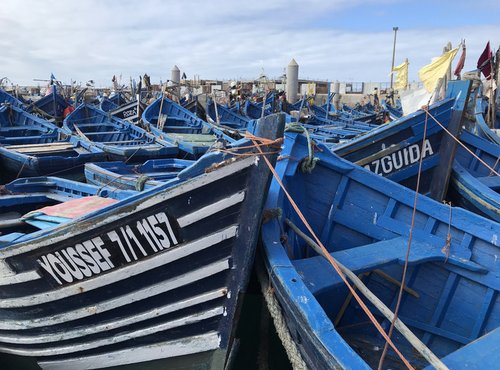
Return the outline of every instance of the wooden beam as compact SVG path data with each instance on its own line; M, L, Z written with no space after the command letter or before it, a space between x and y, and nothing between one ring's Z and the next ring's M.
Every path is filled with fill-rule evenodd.
M443 201L447 192L457 146L457 142L444 131L440 146L440 156L438 166L434 169L432 179L429 197L440 202ZM459 139L463 120L470 94L471 81L461 81L461 83L467 83L466 93L466 97L460 97L460 100L465 99L463 104L456 104L452 111L449 124L447 130L457 139Z

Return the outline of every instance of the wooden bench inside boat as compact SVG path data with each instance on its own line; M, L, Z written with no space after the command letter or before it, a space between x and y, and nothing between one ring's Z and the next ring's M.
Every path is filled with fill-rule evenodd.
M408 245L408 239L404 237L396 237L396 238L375 242L371 244L361 246L331 253L334 258L356 274L374 270L384 266L397 263L402 264L404 263ZM341 279L327 260L321 256L307 258L292 261L295 268L313 294L343 283ZM442 251L442 246L433 245L423 240L419 240L414 237L411 244L411 252L409 258L410 265L428 262L445 262L472 271L483 273L488 272L483 267L469 260L456 257L452 254L446 256Z
M149 141L145 139L138 139L136 140L127 140L119 141L121 140L115 141L106 141L100 142L103 144L110 145L114 144L125 145L144 145L146 144L151 145L155 145L157 144L156 143ZM161 145L156 145L158 146L160 146Z
M485 335L446 356L441 360L451 369L468 369L473 370L492 369L496 368L500 360L500 352L498 348L500 341L500 328L496 328ZM429 370L433 369L433 366L428 366L423 370Z
M74 145L69 142L57 142L55 143L28 144L16 145L9 145L4 147L10 150L13 150L19 153L39 153L54 152L58 152L68 150L74 150Z
M193 131L197 131L202 128L201 127L189 126L163 126L163 130L164 132L173 133L192 133Z
M214 142L217 138L215 135L207 134L185 134L171 133L170 135L181 140L194 143L201 145L209 145Z
M89 132L83 132L84 135L87 136L106 135L110 135L121 134L125 133L122 131L118 131L114 130L116 131L105 131L99 132L101 131Z

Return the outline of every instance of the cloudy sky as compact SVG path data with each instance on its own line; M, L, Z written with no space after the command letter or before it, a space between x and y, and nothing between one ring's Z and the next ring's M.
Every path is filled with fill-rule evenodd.
M33 78L49 78L51 71L62 82L95 80L99 85L109 85L113 74L123 75L123 82L146 72L156 81L169 79L171 67L176 63L189 79L195 74L203 78L256 78L263 71L272 78L281 75L291 58L295 58L300 67L299 77L346 81L388 81L394 33L393 26L398 26L396 53L396 65L408 58L410 62L410 79L417 79L417 70L441 53L444 45L450 40L455 47L464 38L467 44L466 69L472 69L488 40L496 51L500 43L500 0L419 0L256 0L248 1L226 0L140 0L0 0L0 78L6 76L14 83L33 84Z

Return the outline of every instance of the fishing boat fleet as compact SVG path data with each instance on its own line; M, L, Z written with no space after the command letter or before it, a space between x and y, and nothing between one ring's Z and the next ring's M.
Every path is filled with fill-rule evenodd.
M47 96L30 104L0 90L0 163L3 175L12 178L1 187L0 203L0 353L28 368L57 369L144 368L232 368L239 345L236 329L246 288L253 272L258 276L268 308L293 368L493 368L500 359L497 348L500 337L499 268L500 237L500 139L495 131L500 122L485 121L485 109L491 102L471 80L449 80L443 97L405 116L398 104L349 108L333 104L316 105L308 96L291 103L282 92L268 92L259 98L222 104L212 95L203 107L197 99L183 99L163 91L152 99L127 99L120 94L94 102L68 101L53 88Z

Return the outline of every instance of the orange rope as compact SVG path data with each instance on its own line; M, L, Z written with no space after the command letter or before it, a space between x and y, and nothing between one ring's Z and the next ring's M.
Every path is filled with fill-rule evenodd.
M293 199L284 186L276 171L267 158L264 155L263 158L278 183L284 192L291 204L293 208L323 252L325 256L335 270L337 272L348 288L350 292L367 315L380 333L408 368L413 370L413 368L406 358L401 353L396 347L392 341L385 332L379 323L359 296L350 284L337 263L330 254L316 235L308 222ZM256 146L259 152L263 153L260 147ZM253 139L252 141L257 144Z
M495 174L496 176L500 176L500 174L491 167L480 158L468 148L458 139L452 134L426 109L428 108L424 106L422 109L424 111L451 137L459 144L471 154L476 159L490 170L492 174Z

